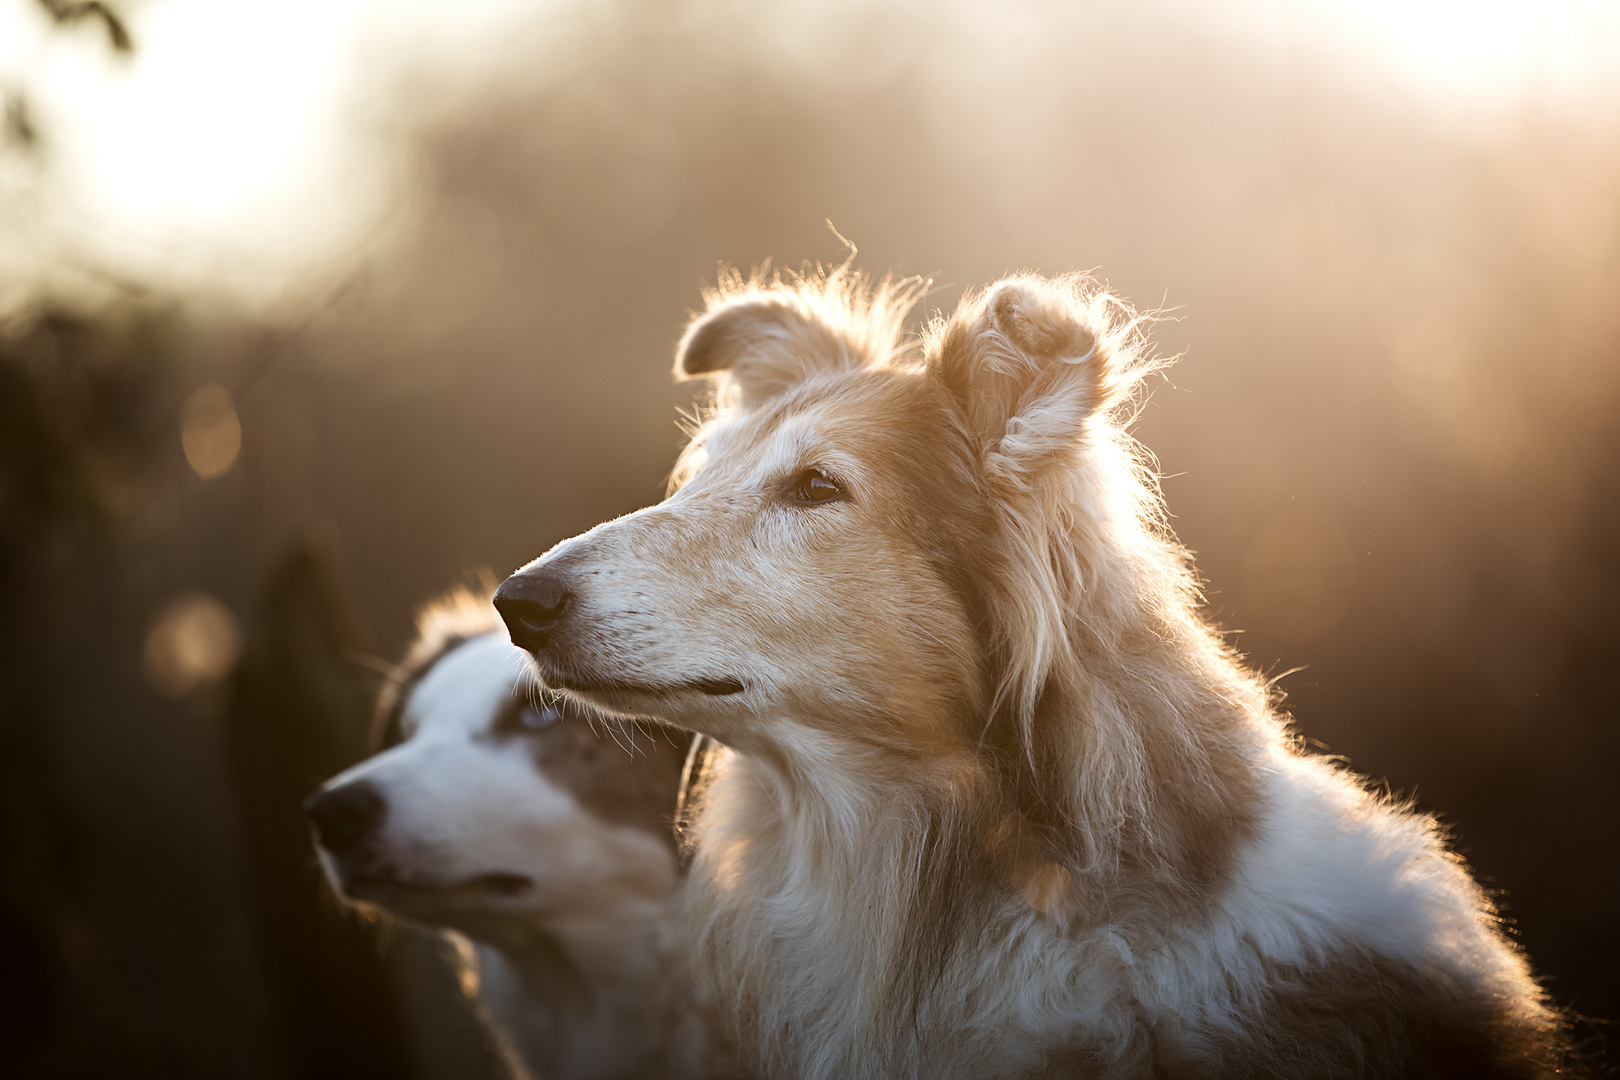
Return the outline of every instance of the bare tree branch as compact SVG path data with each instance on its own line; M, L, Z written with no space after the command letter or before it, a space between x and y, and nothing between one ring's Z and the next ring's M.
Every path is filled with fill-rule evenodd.
M39 0L40 5L53 20L60 24L75 24L88 19L100 21L105 28L110 45L117 53L130 54L134 49L133 40L123 19L114 9L99 0Z

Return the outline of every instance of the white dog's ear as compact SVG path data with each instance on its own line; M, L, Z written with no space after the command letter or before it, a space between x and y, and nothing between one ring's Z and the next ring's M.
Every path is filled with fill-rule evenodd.
M965 298L954 315L931 330L928 359L957 400L979 445L987 478L1022 490L1040 473L1068 459L1077 450L1088 419L1106 412L1128 395L1146 367L1139 357L1137 324L1124 304L1080 277L1049 279L1023 275L1002 280L980 295Z
M855 368L867 362L862 350L799 294L785 290L752 292L715 302L689 326L677 349L675 373L679 379L725 372L739 386L743 407L753 407L814 373Z

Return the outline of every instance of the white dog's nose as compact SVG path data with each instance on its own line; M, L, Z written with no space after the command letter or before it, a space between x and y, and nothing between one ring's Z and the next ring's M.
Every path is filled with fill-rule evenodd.
M550 644L557 626L563 617L571 596L563 574L557 568L537 567L516 573L505 580L494 594L493 603L507 626L513 644L531 653L540 651Z

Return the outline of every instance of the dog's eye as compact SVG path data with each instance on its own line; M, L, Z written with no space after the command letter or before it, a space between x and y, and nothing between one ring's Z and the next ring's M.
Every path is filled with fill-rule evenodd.
M793 495L798 502L805 504L825 503L844 497L845 493L838 483L821 470L812 468L801 473L794 482Z
M540 731L558 722L562 718L558 708L553 704L542 704L540 705L527 705L518 713L517 722L519 728L528 732Z

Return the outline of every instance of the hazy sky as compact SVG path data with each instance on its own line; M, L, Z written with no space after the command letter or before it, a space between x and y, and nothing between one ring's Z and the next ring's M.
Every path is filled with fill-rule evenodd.
M0 0L0 89L24 89L48 144L50 204L44 228L119 264L160 276L183 264L218 286L283 275L341 258L386 226L404 191L388 135L399 102L388 100L406 72L437 74L439 87L452 87L477 71L540 57L565 24L589 6L565 0L485 0L477 5L426 0L152 0L122 5L138 46L132 59L114 57L93 24L52 33L34 0ZM1454 114L1459 127L1485 130L1525 108L1578 112L1615 99L1620 83L1620 6L1600 0L1493 2L1486 0L1252 0L1214 4L1165 0L1131 7L1127 16L1201 25L1215 43L1233 34L1264 56L1334 66L1369 94L1398 93ZM991 19L1015 52L1019 26L1039 28L1048 5L896 2L944 33L982 34ZM789 1L747 15L777 22L776 43L808 49L837 48L839 20L870 4ZM1121 18L1118 4L1069 5L1066 17L1094 8L1104 18ZM424 98L406 108L432 107Z

